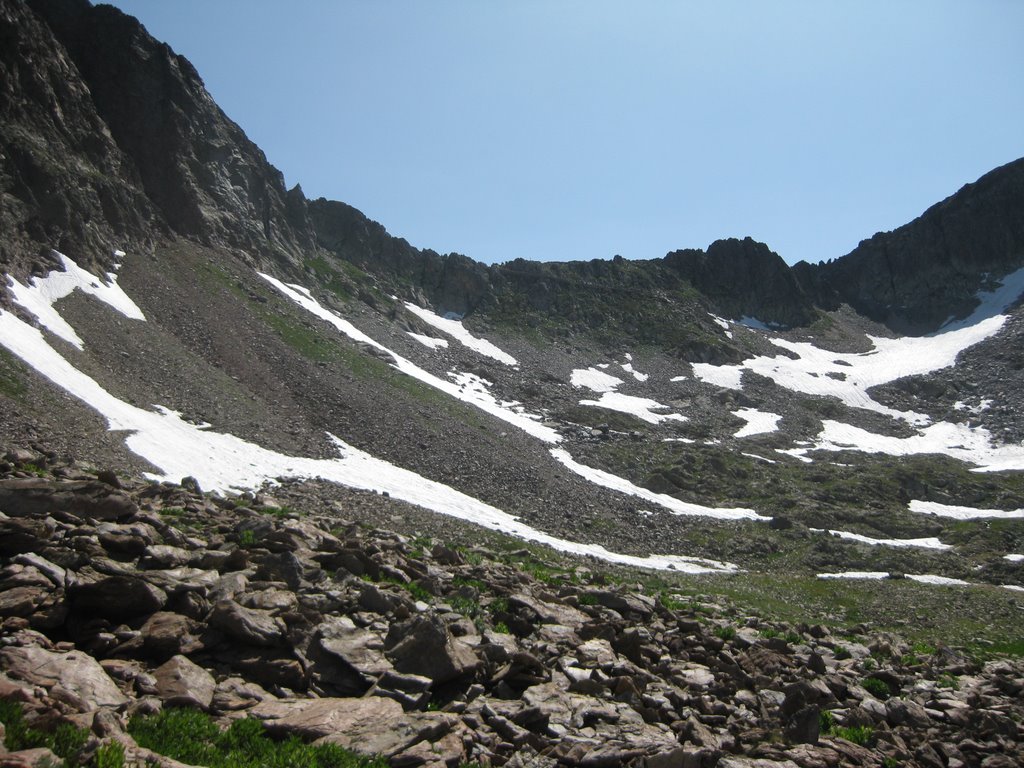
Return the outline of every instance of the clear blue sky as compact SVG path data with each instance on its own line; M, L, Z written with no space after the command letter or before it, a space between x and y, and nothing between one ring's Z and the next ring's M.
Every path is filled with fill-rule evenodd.
M143 21L151 33L194 62L214 98L282 171L289 186L299 182L308 196L344 200L415 245L495 263L512 259L657 258L678 247L705 247L716 238L748 235L765 242L790 262L839 257L876 232L895 228L989 170L1024 155L1024 3L1019 0L747 1L470 0L291 0L116 0L114 4Z

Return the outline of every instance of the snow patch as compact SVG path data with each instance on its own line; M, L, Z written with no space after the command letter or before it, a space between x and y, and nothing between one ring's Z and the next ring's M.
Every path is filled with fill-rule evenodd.
M574 461L568 452L562 449L551 449L550 454L571 471L593 483L602 487L639 498L662 507L677 515L707 517L726 520L734 520L747 519L767 522L772 518L761 515L750 509L742 508L714 508L682 501L671 496L654 492L635 485L629 481L607 472L584 465Z
M624 384L623 380L595 368L591 367L587 369L576 369L572 371L570 381L571 385L578 388L584 387L598 393L614 391L619 385Z
M836 573L820 573L816 576L821 579L864 579L879 580L889 578L890 574L886 572L868 572L851 571ZM923 574L919 575L907 574L904 578L922 583L946 586L970 586L969 582L958 579L934 575Z
M128 318L142 321L146 320L144 313L124 292L117 283L115 273L108 273L106 282L78 266L76 262L61 253L54 251L61 261L64 271L53 270L43 278L32 277L26 286L8 276L8 288L14 301L34 315L40 324L52 333L68 342L80 350L84 348L83 341L74 330L52 306L55 302L69 295L77 289L102 301Z
M454 338L464 346L480 354L510 366L518 366L518 361L487 340L476 337L469 333L462 324L461 320L439 316L435 313L407 301L404 305L406 309L428 324Z
M716 365L705 363L693 363L692 367L695 378L712 385L727 389L742 390L741 378L744 369L744 365Z
M448 348L449 344L448 340L424 335L411 332L407 332L408 335L420 343L432 349L441 349Z
M1017 301L1024 293L1024 268L1021 268L1001 279L997 288L992 291L980 291L976 294L979 304L969 317L959 320L949 320L939 329L938 333L962 329L978 323L983 320L1002 313Z
M746 425L735 433L735 437L745 437L754 435L774 432L778 430L778 422L782 419L781 415L760 411L754 408L742 408L731 413L733 415L745 421Z
M1008 554L1003 556L1003 559L1016 563L1019 562L1024 562L1024 554Z
M825 420L821 431L812 447L792 450L790 454L802 456L812 450L839 452L850 450L899 456L927 454L941 454L976 465L974 472L988 472L1024 469L1024 445L995 445L988 430L982 427L974 427L946 422L938 422L921 430L915 435L905 438L880 435L854 426L831 420Z
M910 511L923 514L928 514L940 517L964 521L978 519L1007 519L1024 518L1024 509L1011 510L1007 511L975 508L966 506L948 505L936 502L919 500L912 500L908 506Z
M580 405L598 407L628 414L652 424L657 424L669 420L683 422L688 421L687 417L677 413L663 413L668 407L652 399L627 395L612 391L602 392L601 397L597 400L580 400Z
M855 541L873 546L888 546L900 548L913 547L944 551L951 549L952 545L944 544L936 537L928 537L908 539L886 539L874 538L850 532L810 528L809 530L816 532L826 532L831 535L844 539Z

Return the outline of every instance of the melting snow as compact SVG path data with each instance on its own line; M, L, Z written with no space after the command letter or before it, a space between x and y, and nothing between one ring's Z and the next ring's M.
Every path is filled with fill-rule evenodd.
M411 332L407 332L408 335L420 343L432 349L448 348L449 344L446 339L437 338Z
M393 358L393 366L398 370L438 390L471 404L545 442L556 443L562 439L556 430L538 423L539 417L527 415L504 408L488 393L474 389L470 390L431 374L377 342L350 323L321 305L311 296L308 290L298 285L286 284L264 273L257 273L279 291L308 311L326 321L352 340L366 344L386 353Z
M1011 562L1024 562L1024 554L1008 554L1003 556L1003 558Z
M836 573L821 573L816 576L822 579L866 579L879 580L887 578L891 575L887 572L866 572L851 571ZM934 575L921 575L907 574L904 578L922 583L949 586L970 586L969 582L958 579Z
M766 463L771 464L776 464L776 461L756 454L748 453L741 453L741 455Z
M965 506L948 505L930 501L912 500L908 505L911 512L926 514L959 520L988 519L1003 519L1024 518L1024 509L1006 511L1000 510L981 509Z
M404 306L411 312L430 325L453 337L463 345L479 354L489 357L499 362L512 366L518 365L518 361L487 340L475 337L466 330L460 320L442 318L435 313L408 302Z
M632 415L648 423L657 424L667 420L683 422L687 421L687 417L677 413L661 413L656 411L667 409L667 407L652 399L627 395L616 392L604 392L598 400L579 400L581 405L591 406L603 408Z
M623 380L592 367L587 369L577 369L572 371L570 382L574 387L584 387L595 392L610 392L615 390L619 385L624 384Z
M1017 301L1024 293L1024 267L1002 278L997 288L990 292L981 291L977 295L979 304L969 317L958 321L950 320L940 328L939 333L966 328L992 316L1000 314Z
M654 492L635 485L629 481L607 472L584 465L574 461L568 452L562 449L551 449L552 456L573 472L597 485L629 495L638 497L644 500L658 505L677 515L710 517L727 520L747 519L761 521L770 521L770 517L763 516L750 509L742 508L714 508L682 501L671 496Z
M867 544L873 546L912 547L939 550L946 550L951 549L952 545L943 544L937 537L930 537L907 539L881 539L844 531L811 528L810 530L817 532L826 532L834 536Z
M706 363L692 363L693 375L703 382L728 389L742 390L741 378L744 369L743 365L725 365L719 366Z
M812 450L837 451L853 450L870 453L881 453L897 456L928 454L941 454L977 465L973 472L987 472L1024 469L1024 445L994 445L989 432L985 428L939 422L924 428L911 437L903 438L881 435L840 422L825 420L816 443L809 448L793 449L787 453L800 457Z
M141 310L116 283L116 275L108 272L106 283L77 265L73 260L58 252L53 251L61 260L65 271L52 271L42 278L30 278L28 286L8 277L8 288L15 302L33 314L42 326L79 349L83 349L83 342L74 330L52 306L56 301L69 295L76 289L99 299L129 318L145 321L145 316Z
M710 316L715 323L724 329L725 336L731 340L734 336L730 329L731 327L729 321L721 317L711 314Z
M746 425L735 433L734 437L743 437L774 432L778 430L778 423L782 417L777 414L762 412L754 408L742 408L731 413L744 421Z

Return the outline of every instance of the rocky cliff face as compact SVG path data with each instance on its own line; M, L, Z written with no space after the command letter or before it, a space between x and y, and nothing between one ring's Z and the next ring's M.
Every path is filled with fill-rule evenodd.
M764 244L747 237L743 240L733 239L719 240L711 244L706 252L694 248L672 252L665 257L665 263L676 270L725 314L730 318L753 317L765 322L787 326L803 325L814 319L813 303L804 292L793 273L778 254L772 251Z
M891 232L876 234L843 258L805 270L818 285L818 301L824 303L847 302L859 312L902 331L932 331L951 316L964 317L976 306L974 295L985 286L984 276L1001 277L1024 265L1024 158L997 168L931 208L915 220Z
M52 130L33 154L50 158L58 165L84 154L98 157L93 170L108 181L92 184L118 186L127 178L137 199L140 187L148 202L108 193L99 200L98 213L108 224L108 236L117 240L146 221L141 212L153 211L163 228L204 243L234 247L256 256L294 263L316 247L300 190L286 192L282 174L268 163L264 155L216 105L192 65L165 45L153 39L138 21L109 6L92 6L85 0L33 0L28 4L5 2L5 11L28 45L39 45L46 53L31 61L20 58L21 80L63 81L56 93L39 87L21 91L22 124L36 124L40 112L60 115L52 122L78 140L78 144ZM69 219L82 219L90 210L89 201L65 199ZM12 71L7 88L13 92L19 77ZM75 110L69 114L62 110L69 94ZM45 208L33 214L44 221L52 218ZM61 189L75 189L73 182L52 185Z
M116 248L143 250L150 238L154 212L141 187L141 181L132 162L118 146L106 124L97 113L90 90L79 75L78 68L46 24L22 2L0 1L0 231L0 261L7 272L24 275L54 247L85 264L108 261Z

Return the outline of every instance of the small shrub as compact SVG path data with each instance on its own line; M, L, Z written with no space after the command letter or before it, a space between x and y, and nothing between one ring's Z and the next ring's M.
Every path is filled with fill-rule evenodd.
M819 713L819 729L821 733L827 734L832 732L836 726L835 718L832 712L827 710L824 710Z
M251 529L245 529L238 535L238 542L240 546L247 548L254 546L256 542L255 532Z
M835 736L844 739L860 746L868 746L873 739L873 728L869 726L852 726L848 727L835 727L831 733Z
M580 605L589 606L594 606L598 605L597 597L590 593L585 593L579 596L578 601Z
M123 745L115 740L100 746L93 759L94 768L124 768L125 760L125 750Z
M844 660L852 658L852 654L850 652L845 646L837 645L834 652L835 658L838 660Z
M802 639L800 635L791 631L786 634L785 638L786 642L792 645L796 645L801 643Z
M959 690L959 681L955 676L944 674L939 677L936 683L937 687L946 689Z
M864 669L869 671L873 670L877 667L877 663L873 657L864 658L862 664Z
M501 634L510 634L510 630L508 626L505 622L499 622L494 625L494 632Z
M715 628L714 633L720 639L728 641L734 639L736 635L736 630L733 626L720 626Z
M472 619L476 618L480 612L480 604L476 599L455 595L448 600L454 611Z
M759 630L762 637L766 639L771 639L779 637L780 633L776 630L767 626L766 628Z
M869 693L877 699L884 700L890 697L891 693L888 685L883 681L877 678L870 677L862 680L862 687Z
M894 757L890 756L886 756L882 762L882 768L900 768L900 762Z

